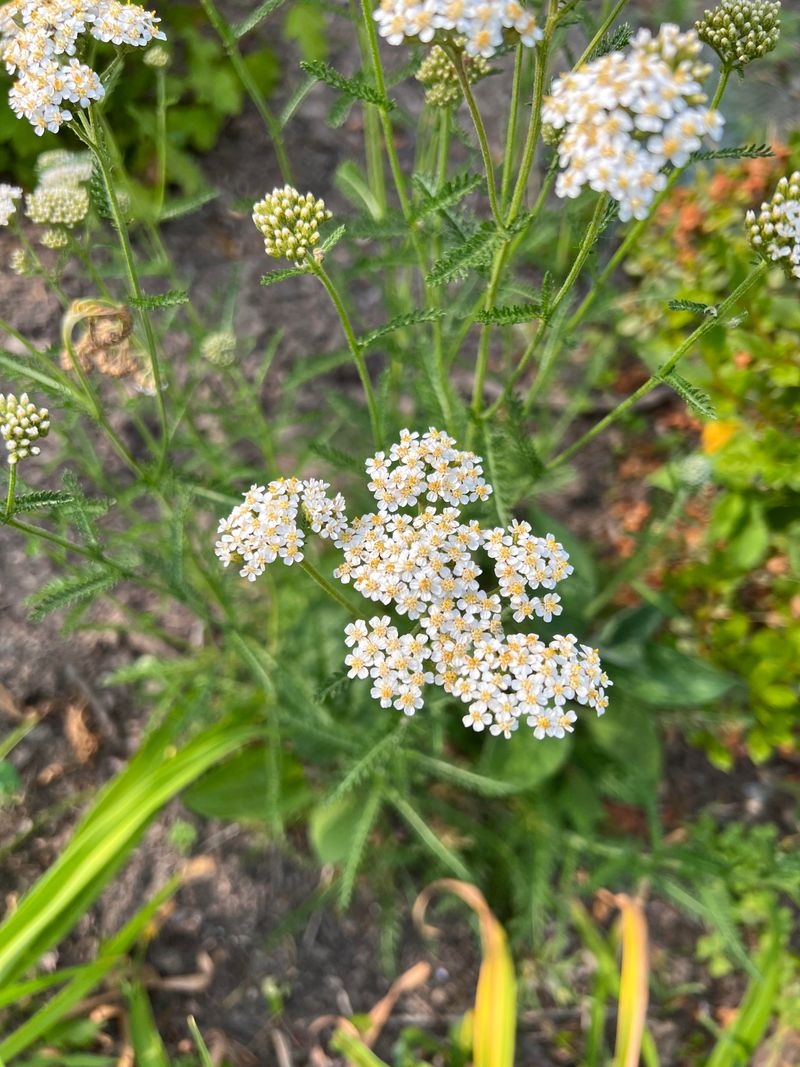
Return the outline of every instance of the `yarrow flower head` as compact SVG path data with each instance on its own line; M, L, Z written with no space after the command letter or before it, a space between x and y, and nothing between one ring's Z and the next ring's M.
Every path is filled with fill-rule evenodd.
M627 52L611 52L556 80L542 110L543 122L554 130L563 132L557 148L562 169L556 184L557 196L576 198L586 184L596 191L608 193L618 204L621 220L645 219L655 195L665 187L666 177L661 169L668 163L682 167L700 146L704 135L719 141L725 121L718 111L707 108L702 86L711 68L698 60L702 45L695 31L681 32L676 25L664 24L655 37L646 29L639 30Z
M117 0L9 0L0 11L0 55L9 74L17 76L9 94L9 103L18 117L27 119L39 136L46 131L55 132L73 117L69 104L84 108L103 98L105 90L97 73L76 57L80 38L86 34L98 40L119 45L142 46L156 38L166 39L158 27L159 17L134 3L122 3Z
M319 226L333 216L325 207L324 202L310 193L303 195L287 184L281 189L276 189L253 206L253 221L265 239L265 252L273 258L285 258L296 263L301 263L320 240Z
M237 344L236 336L229 331L218 331L208 334L202 341L200 347L200 354L204 359L217 366L230 366L235 360Z
M7 226L17 209L15 201L21 198L23 189L4 183L0 185L0 226Z
M35 224L59 225L71 229L85 218L90 206L89 195L86 189L75 184L59 185L43 185L25 198L25 213Z
M517 0L382 0L374 15L380 33L391 45L399 45L408 39L415 39L422 43L448 43L472 56L480 56L487 59L495 55L504 43L519 43L532 48L544 35L533 13Z
M716 51L725 67L739 69L775 49L780 36L780 15L781 5L779 0L723 0L718 6L704 12L703 18L695 22L699 38Z
M452 107L462 99L462 92L454 64L441 47L436 44L426 56L415 75L416 79L426 87L425 100L428 105L440 108ZM481 55L472 56L467 54L463 59L465 72L470 84L489 74L491 69L487 60Z
M8 464L13 466L29 455L39 455L40 449L36 442L47 436L50 426L49 414L47 408L39 408L29 400L28 394L23 393L18 399L14 394L0 394L0 433L5 443Z
M533 632L507 632L502 617L504 597L517 624L536 618L549 622L562 611L556 586L573 572L566 551L553 535L536 536L527 522L513 521L509 527L485 527L460 515L464 505L487 500L493 490L483 477L482 460L472 452L459 450L448 435L433 428L423 435L405 429L391 448L368 459L366 469L377 510L348 521L342 496L328 497L326 482L289 480L252 488L241 505L220 524L217 552L224 563L242 563L241 575L253 581L277 557L292 563L304 541L297 523L301 508L309 527L343 551L344 559L333 575L375 603L395 612L357 620L345 627L346 663L349 678L370 680L372 698L411 717L424 706L425 687L438 686L463 704L462 724L469 729L507 738L525 721L536 738L562 738L573 731L577 706L592 707L601 716L608 702L604 692L611 684L600 663L597 651L568 633L545 641ZM485 575L476 553L492 560L493 579ZM412 632L403 633L398 621L404 617L416 624Z
M795 171L790 176L781 178L771 201L762 203L760 212L748 211L746 217L746 226L750 242L755 251L765 260L778 262L789 276L800 278L800 171Z

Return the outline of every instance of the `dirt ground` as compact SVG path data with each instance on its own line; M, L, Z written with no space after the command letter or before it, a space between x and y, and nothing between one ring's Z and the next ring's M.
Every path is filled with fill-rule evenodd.
M309 914L302 909L325 886L301 839L291 839L285 848L270 847L257 833L188 816L198 833L192 852L213 862L213 873L182 888L147 952L155 1013L170 1048L187 1051L186 1016L193 1013L211 1046L225 1044L237 1065L310 1063L311 1022L319 1016L368 1010L387 990L391 980L378 965L378 904L364 895L346 916L326 906ZM0 890L9 905L38 877L63 846L89 792L115 774L135 750L144 715L123 688L104 688L103 677L149 648L133 635L60 634L56 618L31 626L23 602L49 576L46 559L27 557L18 538L0 534L0 722L5 732L30 707L42 717L12 757L25 785L22 805L0 810ZM256 116L249 110L229 124L218 147L203 161L210 181L222 194L196 217L167 227L165 239L190 278L193 297L201 307L238 269L243 287L238 306L239 332L261 340L283 325L287 336L264 403L299 356L328 347L336 325L318 300L310 301L312 279L301 279L281 289L279 299L258 285L264 266L262 239L234 205L243 198L254 199L280 181ZM383 1047L386 1052L400 1024L412 1022L439 1033L469 1005L477 972L477 951L468 923L451 916L437 945L423 942L405 917L401 969L424 959L433 965L430 981L400 1002ZM168 836L171 823L187 814L175 803L156 820L128 866L64 944L47 955L48 969L90 959L100 937L112 932L185 861ZM675 803L686 818L709 803L731 817L761 817L774 798L768 783L754 767L744 763L735 778L712 771L703 757L676 741L669 746L666 803ZM330 97L321 86L309 96L289 130L289 152L298 162L298 184L323 196L334 211L347 207L331 182L338 162L361 153L358 119L335 131L324 124ZM37 342L53 341L59 313L40 283L4 273L0 280L3 307L20 330ZM521 1067L548 1067L572 1062L553 1050L558 1029L578 1028L580 1016L547 1004L523 1016L518 1061ZM676 981L696 981L697 974L681 974L699 931L665 904L653 903L650 915L654 939L675 957ZM657 1020L654 1028L664 1067L679 1067L674 1057L688 1020L682 1018ZM562 505L572 511L598 477L594 466L585 468ZM337 380L337 388L357 387L346 370ZM10 241L0 237L0 262L7 262ZM366 291L362 298L365 318L376 296ZM282 1010L276 1013L271 988L279 986ZM588 973L576 967L575 981L588 982ZM720 987L711 1001L737 992ZM499 78L488 93L503 92Z

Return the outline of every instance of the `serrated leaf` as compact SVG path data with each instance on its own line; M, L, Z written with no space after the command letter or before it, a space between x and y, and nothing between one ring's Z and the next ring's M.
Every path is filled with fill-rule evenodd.
M310 447L312 453L325 460L334 467L338 469L363 474L364 468L363 462L337 448L321 442L313 442Z
M483 179L480 175L466 172L456 175L445 183L436 193L431 193L427 183L423 181L422 176L418 174L412 177L412 182L425 198L424 202L415 208L414 215L414 220L420 220L433 212L443 210L456 204L482 184Z
M210 202L218 198L220 194L218 190L210 189L192 196L173 200L167 203L159 214L160 221L167 221L181 218L193 213Z
M587 62L591 62L609 53L623 50L630 42L633 32L631 27L627 22L606 33L588 57Z
M72 492L42 490L17 495L14 502L14 513L23 513L59 507L74 504L76 499Z
M699 314L715 313L715 309L711 306L706 304L689 300L678 299L669 301L668 306L669 310L678 311L687 311Z
M398 316L382 326L375 329L358 340L359 346L363 349L367 348L384 337L396 331L419 323L435 321L443 317L446 313L444 309L433 308L419 309L403 315Z
M506 402L509 432L508 436L521 462L523 469L527 471L533 481L539 478L544 472L546 468L534 445L532 440L524 425L524 410L522 402L518 396L512 392Z
M715 421L718 417L709 395L685 379L674 371L664 376L660 376L660 380L672 388L695 412L708 419Z
M97 163L95 161L88 186L90 201L95 214L101 219L112 220L113 216L109 202L108 195L102 173Z
M176 289L153 295L144 295L140 297L131 297L129 301L130 305L141 310L155 310L184 304L189 301L188 291Z
M38 621L55 611L61 608L89 602L110 589L120 581L120 575L116 572L105 568L86 571L69 578L57 577L26 600L32 609L29 615L30 621Z
M391 111L396 107L395 102L384 96L362 77L347 78L328 64L321 61L301 62L300 66L307 73L347 96L378 107L386 111Z
M319 246L318 251L324 254L330 251L343 237L347 229L346 225L343 224L338 227L326 238L322 242Z
M486 263L493 248L499 243L501 236L495 227L489 224L483 224L474 234L461 244L449 249L433 266L426 279L430 285L441 285L464 277L470 269Z
M690 155L690 162L717 160L740 159L751 158L770 158L774 156L773 148L765 144L758 145L752 144L740 146L707 150L697 150Z
M297 268L291 268L273 271L262 276L261 281L261 285L268 286L289 278L300 276L310 273L306 268L299 267Z
M543 309L539 300L523 304L498 306L482 310L476 317L476 321L484 324L497 325L513 325L528 322L542 317Z

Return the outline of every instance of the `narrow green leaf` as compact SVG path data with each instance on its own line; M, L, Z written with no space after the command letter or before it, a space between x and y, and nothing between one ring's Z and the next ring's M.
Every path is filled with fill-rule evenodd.
M491 253L499 242L501 235L494 226L487 223L480 226L477 231L464 242L449 249L433 266L426 279L430 285L442 285L464 277L470 269L485 265Z
M774 156L773 148L765 144L752 144L734 147L705 150L700 150L693 152L690 158L692 162L715 160L740 159L747 158L770 158Z
M59 609L89 602L115 586L120 580L120 573L104 568L84 571L70 578L59 577L47 583L44 587L28 598L27 603L32 607L29 616L31 621L38 621Z
M328 64L321 61L301 62L300 66L307 73L347 96L376 106L385 111L391 111L395 106L394 102L383 95L362 77L347 78Z
M660 380L666 384L684 400L694 412L708 419L715 421L718 417L709 395L672 370L669 374L660 377Z
M155 310L184 304L189 301L189 296L187 291L183 290L170 290L160 294L150 295L144 295L141 297L130 297L129 302L132 306L142 310Z
M264 286L268 286L289 278L305 275L309 273L308 269L301 267L289 268L272 271L267 274L262 276L261 283Z
M234 34L237 39L242 37L256 28L275 11L284 4L287 0L265 0L259 5L244 19L239 24L234 27Z
M501 325L512 325L523 323L542 318L543 310L540 301L534 301L523 304L498 306L482 310L476 317L476 321L484 324Z
M444 317L446 313L444 309L436 308L425 308L416 310L396 317L380 327L359 338L358 343L361 348L367 348L384 337L394 332L419 323L435 321Z

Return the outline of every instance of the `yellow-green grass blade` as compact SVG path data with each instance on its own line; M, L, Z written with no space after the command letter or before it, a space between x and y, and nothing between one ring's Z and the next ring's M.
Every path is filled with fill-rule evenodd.
M622 966L621 970L614 1067L638 1067L640 1059L647 1012L649 987L648 933L643 904L638 900L621 894L612 898L621 911L622 935Z
M514 1067L517 1004L515 971L504 930L489 908L485 899L478 889L470 884L452 879L442 879L429 886L416 901L414 908L415 919L421 924L425 909L432 893L441 890L452 892L470 906L479 918L483 958L479 974L472 1020L473 1059L474 1067Z
M176 876L163 886L136 914L122 929L100 946L99 957L94 963L65 970L56 975L46 977L52 981L70 979L68 984L40 1009L0 1043L0 1059L9 1062L27 1049L35 1042L46 1037L49 1031L58 1023L116 966L123 962L125 953L131 949L161 906L176 890L183 880L182 876ZM8 989L10 995L16 991L20 1000L45 988L40 979L25 983L20 983Z
M157 1028L148 996L140 981L136 980L128 984L126 991L130 1037L137 1067L170 1067L168 1055Z
M263 727L228 720L197 735L180 752L174 749L166 732L159 732L99 796L60 857L34 886L0 928L0 985L13 980L26 971L44 951L60 940L88 908L122 864L151 819L173 797L209 767L259 735Z
M750 1062L765 1033L776 1008L776 1004L782 985L787 962L787 935L779 920L775 920L769 933L767 943L757 962L759 978L751 978L734 1022L723 1031L705 1067L742 1067Z

